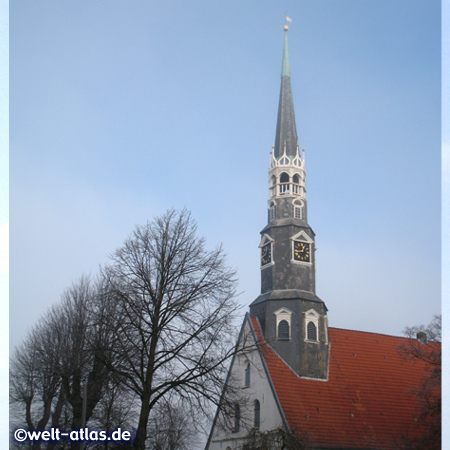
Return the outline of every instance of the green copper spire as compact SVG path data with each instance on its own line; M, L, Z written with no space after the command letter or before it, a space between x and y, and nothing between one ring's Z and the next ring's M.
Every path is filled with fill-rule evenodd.
M282 68L282 72L281 76L283 77L285 76L290 77L289 55L288 50L288 42L287 35L288 27L286 24L284 28L285 32L284 43L283 55Z
M283 57L279 103L274 151L274 156L277 158L282 157L285 151L287 156L294 157L297 153L298 138L297 135L293 102L291 88L290 66L289 63L287 36L288 26L285 24L284 29L285 33L284 42Z

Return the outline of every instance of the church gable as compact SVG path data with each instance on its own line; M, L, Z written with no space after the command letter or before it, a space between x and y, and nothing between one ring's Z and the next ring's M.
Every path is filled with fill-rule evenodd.
M278 401L267 371L267 367L261 352L250 316L246 314L237 346L238 350L231 363L227 380L228 389L223 393L222 404L226 412L225 414L219 409L216 414L206 449L211 450L225 449L229 446L233 450L244 442L251 430L268 431L282 427L284 423Z
M303 230L298 233L291 238L294 241L298 241L307 243L311 243L310 244L314 242L308 234Z
M264 246L273 242L273 240L269 235L265 234L264 234L258 247L261 248Z

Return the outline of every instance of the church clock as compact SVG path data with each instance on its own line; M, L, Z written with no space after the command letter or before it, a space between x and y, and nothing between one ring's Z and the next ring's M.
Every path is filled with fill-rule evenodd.
M250 306L250 316L258 319L263 338L299 377L328 380L329 345L327 327L327 306L315 293L315 234L309 225L307 212L305 154L299 147L291 88L286 26L275 142L270 155L268 178L269 195L268 204L267 224L261 231L260 252L261 293Z
M271 243L269 243L261 247L261 266L267 265L268 264L272 261L271 248Z
M308 243L298 241L294 241L294 260L296 261L307 262L311 262L310 255L310 244Z

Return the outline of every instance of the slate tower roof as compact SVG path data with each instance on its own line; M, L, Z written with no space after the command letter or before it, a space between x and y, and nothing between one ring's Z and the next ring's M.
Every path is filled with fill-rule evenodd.
M285 32L281 79L281 83L278 112L274 152L275 157L278 158L282 156L284 151L284 145L286 145L286 154L291 157L295 157L297 150L297 146L298 140L295 119L293 100L291 89L289 56L288 51L288 36L287 38L288 26L284 27Z

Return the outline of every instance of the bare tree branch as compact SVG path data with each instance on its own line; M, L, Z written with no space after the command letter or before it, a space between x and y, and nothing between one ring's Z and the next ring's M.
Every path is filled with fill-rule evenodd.
M135 449L144 449L147 433L147 426L151 411L176 393L185 403L202 404L203 399L210 399L217 403L221 393L226 373L226 362L236 349L234 345L236 333L233 323L234 315L238 308L235 298L235 271L225 265L225 257L222 247L212 251L206 250L204 239L196 237L196 225L187 211L171 211L137 229L111 257L111 264L103 268L104 300L108 305L109 316L114 318L113 328L115 337L114 356L111 368L122 378L127 387L137 394L141 401L141 407Z
M420 439L413 439L405 434L401 448L406 448L409 450L439 450L441 447L441 374L442 370L441 349L441 327L442 323L441 316L436 315L428 326L422 325L405 328L404 333L409 338L407 344L403 345L399 348L399 351L406 359L423 361L426 365L428 375L424 377L420 385L415 393L420 400L422 407L418 419L421 426L424 426L427 431L424 437Z

